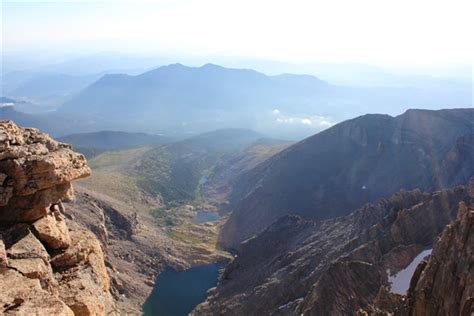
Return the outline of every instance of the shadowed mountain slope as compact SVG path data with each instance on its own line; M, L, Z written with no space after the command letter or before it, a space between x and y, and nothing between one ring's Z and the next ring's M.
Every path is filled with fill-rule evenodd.
M455 109L438 111L410 110L400 116L392 117L385 115L366 115L343 122L329 129L304 140L284 150L245 174L237 181L233 189L231 200L233 212L221 233L221 243L227 247L237 247L240 242L262 230L276 219L286 214L295 214L312 219L322 219L345 215L349 210L381 197L386 197L401 189L410 190L416 188L431 191L464 183L474 174L474 109Z

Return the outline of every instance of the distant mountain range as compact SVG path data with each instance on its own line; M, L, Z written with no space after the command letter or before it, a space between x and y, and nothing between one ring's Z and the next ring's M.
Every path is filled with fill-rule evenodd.
M21 71L15 71L4 74L0 82L3 95L10 97L19 101L26 101L35 104L35 108L18 107L17 110L24 111L29 113L42 112L54 110L77 93L100 78L103 74L98 73L89 75L73 75L61 73L47 72Z
M19 95L24 94L38 98L56 96L67 97L67 101L54 112L48 113L48 119L41 118L41 128L55 135L106 130L120 130L130 132L196 134L221 128L234 127L254 129L277 138L298 139L311 135L340 121L366 113L385 113L397 115L409 107L423 108L472 107L471 86L445 81L437 81L423 86L417 85L410 86L409 80L406 86L378 87L338 86L309 75L286 74L271 76L249 69L233 69L210 64L199 67L189 67L179 64L171 64L138 75L108 74L81 90L81 86L92 80L92 76L67 76L61 75L32 78L13 89ZM68 122L60 132L55 124L58 117Z
M34 127L49 133L54 136L64 136L73 133L86 132L90 132L91 130L87 128L85 123L82 118L80 118L55 112L39 113L27 113L16 110L18 102L16 105L9 105L0 107L0 119L7 119L15 121L19 126L26 127Z
M472 102L470 91L459 91L455 96L442 89L426 91L413 88L368 88L335 86L309 75L290 75L267 76L254 70L240 69L230 69L211 64L197 68L174 64L156 69L137 76L121 75L107 75L82 91L74 98L64 104L57 112L84 116L87 122L104 125L109 129L117 129L117 126L126 126L131 129L145 128L150 131L158 126L162 130L182 128L199 132L232 126L253 129L281 137L297 134L308 135L325 128L338 121L369 112L398 114L408 106L437 108L449 105L470 106Z
M230 200L233 212L221 232L221 243L227 247L236 247L243 241L265 228L278 218L287 214L295 214L306 218L320 220L344 215L351 210L364 204L382 197L387 197L401 189L409 190L417 188L432 191L466 183L474 173L474 109L435 110L410 110L396 117L385 115L365 115L339 124L289 147L244 174L235 182Z
M101 124L114 126L123 125L145 128L156 126L166 130L180 128L190 130L203 131L233 126L247 128L252 128L258 125L273 124L277 117L273 117L272 111L277 108L292 105L296 112L305 111L306 103L317 96L322 97L331 92L330 85L314 77L285 75L272 77L250 70L229 69L210 64L197 68L188 67L177 64L156 69L138 76L116 75L107 75L81 92L73 99L63 105L58 111L62 113L72 113L85 116L90 121L101 120Z
M0 97L0 108L10 107L13 111L13 109L18 111L31 113L44 112L47 108L34 103L28 102L29 101L18 100L11 98L4 97Z

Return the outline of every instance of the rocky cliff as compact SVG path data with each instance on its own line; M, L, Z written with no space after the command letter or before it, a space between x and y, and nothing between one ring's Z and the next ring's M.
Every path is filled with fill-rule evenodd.
M72 151L69 145L56 142L47 135L30 128L20 128L10 121L0 121L0 310L0 314L45 315L97 315L114 314L115 304L109 292L110 283L101 246L94 234L71 221L67 221L65 215L67 211L62 202L71 198L73 193L71 184L72 180L88 176L91 172L83 156Z
M471 202L460 202L459 212L456 220L446 227L436 244L430 257L419 265L411 281L407 302L408 306L408 314L413 315L473 315L474 311L474 182L471 181L470 193L471 197Z
M216 289L212 289L206 302L197 307L195 315L354 315L358 310L375 302L393 308L392 312L400 312L402 296L390 293L390 276L406 268L423 249L430 249L445 226L456 217L459 202L470 200L466 187L457 188L429 193L424 193L419 190L399 192L388 199L380 199L377 203L368 204L346 216L322 221L305 220L295 215L283 216L260 234L242 243L238 256L225 270ZM456 254L458 250L450 250L449 254Z
M430 315L451 315L472 316L474 312L474 179L471 179L469 189L470 200L468 199L459 203L459 209L456 219L446 226L441 235L437 239L432 252L430 256L424 258L418 265L411 276L410 285L405 296L390 293L386 288L382 287L373 302L357 312L358 316L379 315L421 316Z

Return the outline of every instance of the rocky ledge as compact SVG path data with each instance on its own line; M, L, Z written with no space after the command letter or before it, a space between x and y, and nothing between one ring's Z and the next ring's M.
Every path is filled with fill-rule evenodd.
M62 203L71 198L73 193L70 181L90 175L90 170L83 155L73 152L69 145L56 142L47 135L30 128L20 128L10 121L0 121L0 308L0 314L45 315L102 315L115 313L115 304L109 292L109 280L100 243L91 232L72 222L67 222L65 216L66 211Z

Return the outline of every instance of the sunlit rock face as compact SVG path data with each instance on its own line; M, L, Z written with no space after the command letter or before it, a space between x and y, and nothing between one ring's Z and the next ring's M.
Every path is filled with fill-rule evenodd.
M1 276L0 289L0 314L73 315L104 315L114 310L114 303L109 293L109 280L100 243L93 234L72 223L66 224L65 211L62 201L72 198L73 193L70 181L90 175L90 170L83 155L73 152L69 145L56 142L47 135L31 128L20 128L11 121L0 121L0 272Z
M474 188L474 183L471 179L470 186L471 202L460 202L458 217L445 228L434 248L430 257L419 265L413 276L408 294L408 310L410 315L472 315L474 311Z

